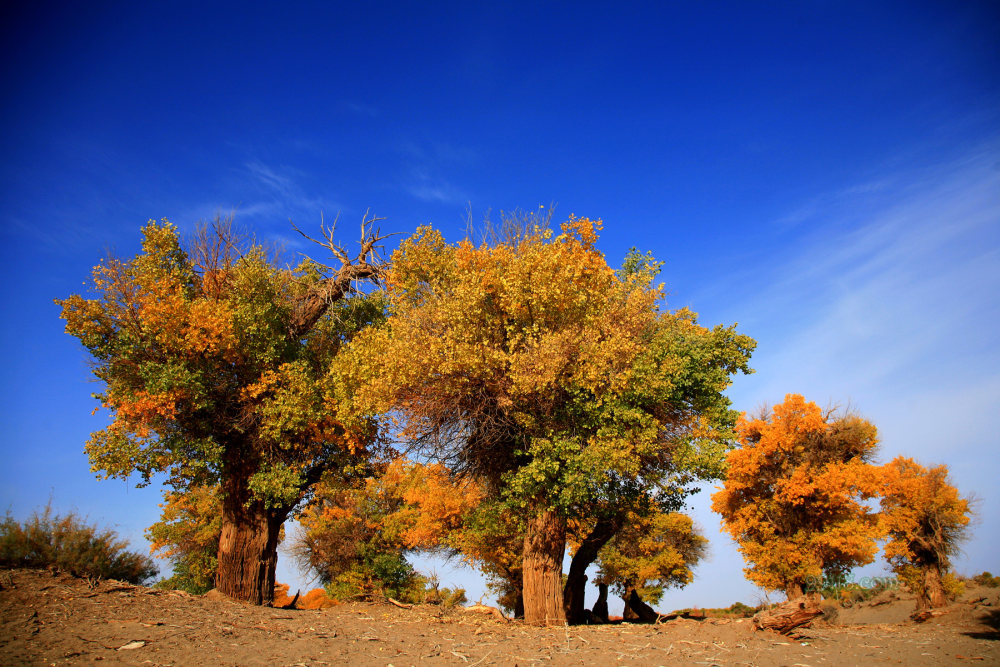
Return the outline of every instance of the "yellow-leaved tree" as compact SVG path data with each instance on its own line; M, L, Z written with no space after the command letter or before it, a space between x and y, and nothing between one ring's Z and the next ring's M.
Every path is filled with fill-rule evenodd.
M740 447L728 454L728 470L722 489L712 495L713 509L721 515L724 529L733 537L749 566L744 570L749 580L766 589L784 591L790 600L803 595L806 582L826 576L839 578L853 567L870 563L876 554L879 534L876 515L863 502L877 494L874 468L870 464L878 443L876 426L854 415L837 416L796 394L788 394L782 403L754 418L742 417L737 425Z
M384 284L391 314L386 326L363 333L338 368L358 380L339 384L360 387L352 397L360 411L389 414L398 420L398 436L441 457L452 469L474 476L487 494L524 523L521 569L525 618L530 624L566 623L562 571L568 520L589 517L595 507L634 507L636 495L673 503L686 483L718 477L736 417L723 393L735 373L745 371L754 342L731 327L703 328L689 310L668 311L660 308L663 292L652 284L654 262L634 254L620 272L611 268L596 245L601 222L572 217L556 233L535 217L505 227L494 242L447 244L439 232L424 226L395 252ZM580 618L583 578L566 583L571 622Z
M882 478L881 518L883 532L887 538L884 554L892 569L918 596L918 609L944 607L948 602L945 580L951 560L965 535L970 519L970 508L968 500L961 497L956 488L949 483L947 466L941 465L927 469L910 458L898 457L881 468Z
M599 554L599 572L596 583L609 585L625 602L624 616L626 620L637 619L656 621L656 615L648 605L659 603L666 588L683 587L693 580L692 569L705 554L708 542L699 532L690 517L680 512L655 511L645 515L631 513L624 522L623 527Z

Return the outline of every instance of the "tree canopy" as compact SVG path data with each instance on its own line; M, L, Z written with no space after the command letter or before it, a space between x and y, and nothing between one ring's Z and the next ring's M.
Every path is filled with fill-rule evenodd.
M361 250L353 258L333 242L332 229L325 229L321 244L334 255L335 269L306 258L295 266L284 265L261 245L238 235L226 220L201 228L186 249L175 226L166 220L145 225L141 252L132 259L108 257L92 270L92 299L77 294L59 301L67 332L79 338L93 359L92 371L103 387L96 397L110 413L110 425L94 433L86 447L94 471L123 479L138 473L141 485L157 473L166 473L169 483L180 489L195 485L221 485L222 515L217 588L234 597L259 603L271 600L277 540L283 520L322 475L365 453L374 441L374 424L337 408L329 368L344 343L366 325L382 317L382 302L354 290L357 281L376 279L380 265L376 252L379 236L365 220Z
M722 515L724 529L732 535L749 565L744 571L750 580L766 589L786 591L790 599L802 594L805 582L823 575L839 576L857 565L871 563L877 550L878 529L875 514L862 502L877 493L871 462L878 441L876 428L866 420L850 415L838 417L796 394L788 394L784 402L754 418L742 417L736 428L741 446L728 454L728 471L723 488L713 495L713 509Z
M692 569L705 554L708 540L699 533L690 517L680 512L656 512L646 515L632 515L626 518L623 527L599 554L599 570L597 582L607 584L629 604L633 592L645 602L656 604L661 600L664 590L676 586L681 587L693 581Z
M960 496L957 489L949 483L947 466L942 465L926 468L910 458L899 457L882 467L881 528L887 539L884 549L885 557L894 571L918 595L918 608L939 607L947 604L945 579L950 563L966 533L970 518L969 501Z
M567 518L587 516L594 504L612 504L619 495L671 495L692 481L719 476L736 417L722 393L736 372L745 372L754 342L731 327L704 328L689 310L661 310L662 290L652 285L655 267L638 255L627 270L613 271L596 245L600 221L571 217L557 234L533 218L507 228L498 242L447 244L439 232L424 226L395 252L384 284L391 314L386 326L362 332L341 371L357 377L359 411L391 413L402 438L436 453L456 469L473 475L512 512L523 515L526 525L523 568L526 618L531 622L563 622L561 569Z

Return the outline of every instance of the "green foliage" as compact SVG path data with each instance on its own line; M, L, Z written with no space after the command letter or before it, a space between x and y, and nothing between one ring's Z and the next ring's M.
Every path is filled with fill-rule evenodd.
M494 244L446 243L440 233L426 226L400 245L385 283L391 314L387 326L361 335L344 355L345 369L361 379L356 400L362 409L390 413L401 421L401 437L446 448L441 453L481 480L506 501L508 511L529 515L550 507L565 519L586 516L594 503L613 503L617 492L658 494L661 487L675 488L720 475L737 416L723 393L735 373L750 372L748 361L755 342L732 327L705 328L689 310L661 310L662 292L650 284L659 264L648 255L631 254L623 271L615 272L595 246L601 221L570 217L559 234L548 228L528 227Z
M217 565L216 556L206 556L202 561L182 560L175 562L172 566L173 574L169 577L156 582L154 588L166 590L178 590L187 592L193 595L203 595L214 588L214 577L209 577L204 574L207 570L214 570Z
M35 512L25 523L18 522L8 513L0 525L0 565L7 567L27 567L32 568L55 567L77 576L120 580L135 584L142 584L158 572L152 559L142 554L127 550L128 542L119 538L115 531L88 524L74 513L63 515L54 514L49 503L42 512Z
M660 273L665 262L656 260L651 251L647 251L645 254L641 253L633 246L626 255L621 268L619 272L622 278L627 278L633 276L638 276L650 282Z
M390 597L404 602L423 603L428 594L428 579L416 572L400 551L381 549L371 544L358 544L355 558L344 569L332 575L326 586L327 593L334 599L342 600Z
M355 293L351 285L378 272L370 262L370 245L354 263L336 270L307 260L295 267L281 264L259 244L241 239L223 219L199 231L185 248L176 226L165 220L149 222L143 229L143 252L131 259L110 257L93 269L90 296L73 295L59 301L67 333L76 336L93 357L93 373L103 387L96 397L112 416L110 426L94 433L86 447L94 472L123 479L137 473L143 485L157 472L166 472L175 489L239 479L225 488L245 500L288 510L299 501L331 457L364 449L373 439L373 425L339 413L332 397L339 389L328 371L344 342L370 323L384 318L382 297Z
M217 558L222 527L222 511L219 491L217 487L196 486L184 492L165 492L160 520L147 529L146 536L151 542L151 552L170 559L173 570L172 576L155 584L159 588L183 590L193 594L202 594L214 588L217 569Z

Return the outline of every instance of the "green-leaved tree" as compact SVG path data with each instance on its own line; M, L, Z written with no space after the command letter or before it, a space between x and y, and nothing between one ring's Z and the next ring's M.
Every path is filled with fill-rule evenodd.
M132 259L108 257L92 270L91 294L58 300L68 333L78 338L91 355L93 374L103 387L96 397L110 414L110 425L94 433L85 447L94 471L123 480L136 473L142 485L161 472L176 489L219 485L222 502L216 585L225 595L259 604L269 603L273 595L276 549L283 521L324 473L366 453L374 438L373 424L340 410L331 397L340 390L328 370L346 341L383 313L382 303L355 292L357 282L377 279L380 269L376 247L381 237L366 219L359 252L352 257L333 241L331 228L320 242L333 255L335 267L327 267L307 258L295 267L283 266L258 243L240 239L227 221L220 220L201 229L186 248L171 223L150 221L143 229L142 251Z

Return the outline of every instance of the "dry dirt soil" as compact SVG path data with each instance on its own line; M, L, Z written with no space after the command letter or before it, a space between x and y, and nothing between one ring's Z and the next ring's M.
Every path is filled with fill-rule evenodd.
M324 610L306 611L246 606L224 599L139 587L112 581L90 582L58 572L19 570L0 573L0 663L7 665L118 664L141 665L388 665L445 664L472 667L478 665L780 665L796 666L893 664L914 665L967 664L1000 665L1000 589L975 588L944 614L920 624L907 620L913 601L892 595L836 612L836 618L821 621L794 638L752 630L750 620L675 619L656 625L618 625L536 628L460 608L447 610L432 606L402 609L386 604L351 603Z

